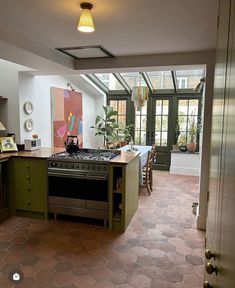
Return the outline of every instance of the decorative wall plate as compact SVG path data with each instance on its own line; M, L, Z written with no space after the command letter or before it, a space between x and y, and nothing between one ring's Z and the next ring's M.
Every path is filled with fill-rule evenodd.
M33 120L30 118L26 120L24 124L25 130L30 131L32 131L33 127Z
M26 114L31 114L33 111L33 103L30 101L26 101L24 104L24 110Z

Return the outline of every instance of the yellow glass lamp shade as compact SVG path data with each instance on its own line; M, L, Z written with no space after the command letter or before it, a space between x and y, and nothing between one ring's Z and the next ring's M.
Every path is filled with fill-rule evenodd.
M88 32L86 33L93 32L95 30L92 16L91 11L93 5L89 3L81 3L81 5L80 5L83 10L82 10L78 25L77 29L82 32Z
M141 108L142 107L144 107L145 103L148 99L148 87L142 86L134 86L132 89L132 91L131 100L134 101L134 106L137 107L137 110Z

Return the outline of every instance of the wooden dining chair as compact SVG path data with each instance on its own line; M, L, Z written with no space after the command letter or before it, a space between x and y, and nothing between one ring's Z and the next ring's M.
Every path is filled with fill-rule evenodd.
M153 144L151 151L148 152L148 155L146 164L143 169L143 183L144 185L147 189L149 195L150 195L152 190L153 184L153 171L152 167L153 163L156 158L157 152L157 148L156 144Z
M145 188L146 186L149 195L151 195L152 187L152 167L153 159L153 155L152 151L148 151L147 161L145 166L143 170L143 184Z

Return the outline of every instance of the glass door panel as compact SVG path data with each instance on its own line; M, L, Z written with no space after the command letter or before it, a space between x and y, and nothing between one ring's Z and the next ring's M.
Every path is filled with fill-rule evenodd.
M179 144L184 144L188 143L190 139L189 130L190 125L194 120L195 125L199 125L199 106L200 102L199 99L184 99L182 100L178 100L178 119L180 130L179 140ZM197 136L197 144L198 142L198 134Z
M155 143L159 146L167 146L168 140L168 125L169 105L169 100L156 100L155 119L155 135L156 139Z
M146 139L147 121L147 105L145 105L141 110L137 110L136 106L135 109L135 119L134 136L134 144L139 145L146 145Z
M171 102L171 98L166 96L160 97L162 98L156 97L152 97L150 101L149 108L150 114L148 117L148 124L147 141L148 145L157 144L157 156L154 163L154 169L169 170L170 163L169 134L169 127L170 123L169 119L171 119L170 114L172 109L170 108Z

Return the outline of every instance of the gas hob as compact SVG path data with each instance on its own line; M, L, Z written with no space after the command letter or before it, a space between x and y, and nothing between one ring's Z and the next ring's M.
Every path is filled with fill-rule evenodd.
M91 149L81 148L83 149L79 149L79 151L75 153L67 153L66 151L53 154L49 157L49 159L68 160L84 160L103 161L109 161L113 158L120 154L120 151L118 150L112 150L95 149Z
M48 158L48 172L59 173L64 172L73 174L78 172L95 173L108 173L108 167L110 160L118 155L120 155L121 151L117 150L90 149L82 148L78 152L69 154L66 151L57 153L52 155Z

